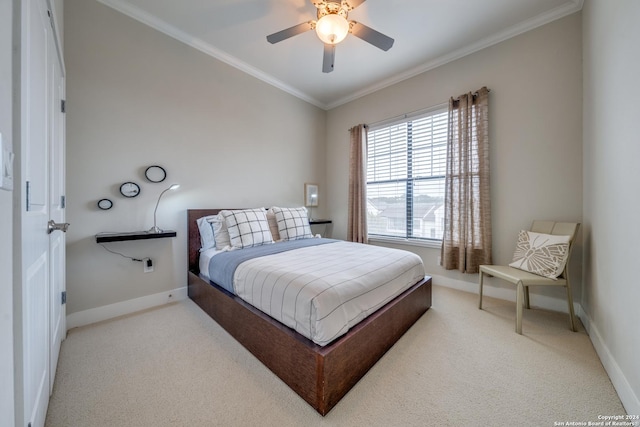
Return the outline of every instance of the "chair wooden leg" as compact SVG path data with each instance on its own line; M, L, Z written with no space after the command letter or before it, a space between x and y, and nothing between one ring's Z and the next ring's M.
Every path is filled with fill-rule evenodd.
M484 274L481 270L479 273L479 309L482 309L482 305L483 287L483 280Z
M528 286L524 286L524 297L525 307L528 309L530 309L530 303L529 288Z
M576 327L574 310L573 303L572 294L569 282L567 281L567 286L566 284L567 294L568 304L570 320L570 328L573 332L577 332L577 327Z
M518 282L517 287L516 310L516 333L523 335L522 334L522 323L523 309L524 287L522 282Z

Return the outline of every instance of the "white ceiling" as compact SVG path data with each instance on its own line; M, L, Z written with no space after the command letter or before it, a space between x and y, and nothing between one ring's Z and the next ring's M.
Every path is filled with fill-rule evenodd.
M394 47L385 52L351 35L336 47L335 70L330 73L322 73L323 44L312 30L272 45L265 40L267 35L303 22L316 19L316 7L308 0L98 0L103 3L254 76L319 107L329 109L562 17L582 9L582 0L369 0L349 13L349 19L360 22L395 39Z

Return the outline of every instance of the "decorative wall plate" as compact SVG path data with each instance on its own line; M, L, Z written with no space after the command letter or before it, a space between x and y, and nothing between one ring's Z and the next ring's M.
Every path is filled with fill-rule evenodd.
M139 185L133 182L124 182L120 187L120 191L122 195L126 197L131 198L138 196L140 192L140 188Z
M150 182L157 183L161 182L165 180L167 175L165 169L157 165L153 165L148 167L145 171L145 176Z
M113 206L113 202L109 199L104 198L104 199L99 200L97 203L98 208L102 210L108 210L112 208Z

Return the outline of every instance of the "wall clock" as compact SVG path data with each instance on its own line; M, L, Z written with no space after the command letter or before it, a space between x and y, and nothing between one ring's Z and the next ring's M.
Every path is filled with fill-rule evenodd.
M107 198L103 199L102 199L97 202L97 206L102 210L107 210L112 208L113 206L113 202L109 199L105 199Z
M157 165L153 165L148 167L145 171L145 175L147 179L151 182L157 183L161 182L165 180L167 175L165 169Z
M120 187L120 191L123 196L126 197L130 198L138 196L140 192L140 188L139 185L133 182L124 182Z

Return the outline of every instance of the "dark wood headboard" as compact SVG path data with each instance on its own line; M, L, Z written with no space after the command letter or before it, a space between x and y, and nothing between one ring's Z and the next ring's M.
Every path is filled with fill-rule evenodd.
M231 208L219 208L215 209L187 209L188 227L188 269L194 273L199 274L199 251L201 247L201 242L198 227L196 222L199 218L210 215L214 215L225 209L234 210Z

